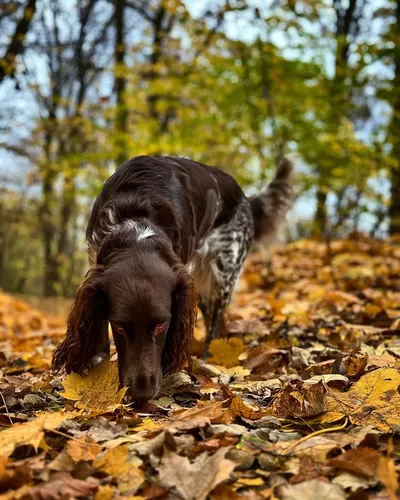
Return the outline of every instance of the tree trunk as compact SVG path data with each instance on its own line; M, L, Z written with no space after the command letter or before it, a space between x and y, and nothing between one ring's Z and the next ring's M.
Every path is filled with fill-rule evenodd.
M323 188L319 187L316 195L316 199L317 203L314 218L314 234L319 235L324 234L326 228L327 218L327 208L326 204L327 200L327 192Z
M22 18L17 22L13 36L9 44L5 55L2 61L0 61L0 84L5 77L6 76L13 77L16 69L16 59L23 51L23 45L32 19L36 8L36 0L28 0L23 12Z
M40 217L42 229L44 250L44 263L45 267L44 276L44 296L57 296L57 285L59 282L59 273L57 259L54 250L54 242L55 230L53 222L52 208L54 211L53 200L54 176L53 172L46 172L44 176L43 189L43 204L42 202Z
M125 62L126 50L126 45L124 29L125 27L125 0L114 0L115 36L115 81L116 103L115 130L115 160L118 165L124 162L128 156L128 143L127 139L128 129L128 112L126 98L126 91L127 83Z
M389 212L390 221L389 230L391 235L400 233L400 140L399 136L400 124L400 48L398 43L395 43L394 53L395 73L392 92L393 96L392 106L393 110L393 116L390 131L392 146L392 155L396 163L392 168L390 173L391 181L391 202ZM394 41L398 41L400 36L400 0L398 0L396 12L396 25L394 29Z

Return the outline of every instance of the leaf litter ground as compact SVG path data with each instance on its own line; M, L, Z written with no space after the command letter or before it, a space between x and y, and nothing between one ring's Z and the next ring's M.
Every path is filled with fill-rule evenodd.
M184 499L325 499L397 499L399 494L400 444L400 242L380 242L358 235L350 239L332 242L328 249L324 242L303 240L272 251L270 255L250 255L228 314L228 337L213 342L209 359L201 359L204 343L202 322L199 318L190 367L167 380L158 399L141 408L127 405L118 383L115 352L83 378L75 374L63 378L50 372L51 354L64 335L64 320L41 313L26 302L3 294L0 299L0 498L25 500L84 498L100 500L153 498Z

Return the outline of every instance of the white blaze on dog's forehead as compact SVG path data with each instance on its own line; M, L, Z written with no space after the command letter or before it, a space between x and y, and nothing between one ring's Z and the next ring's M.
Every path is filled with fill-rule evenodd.
M141 240L155 235L156 233L149 227L146 227L142 228L137 228L137 232L138 240Z
M136 232L137 237L138 241L148 238L155 235L156 234L154 230L150 227L146 226L139 226L137 222L132 220L126 220L125 222L124 220L124 225L128 227L131 230L135 230Z

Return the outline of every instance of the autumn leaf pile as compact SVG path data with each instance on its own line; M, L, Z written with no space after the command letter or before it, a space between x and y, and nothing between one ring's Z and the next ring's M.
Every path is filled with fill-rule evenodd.
M115 352L83 378L75 374L64 377L49 372L52 351L64 335L62 323L7 295L0 295L0 499L44 499L93 498L97 500L126 499L280 499L284 500L397 499L399 494L400 446L400 247L395 240L380 242L355 234L350 239L330 242L300 241L272 251L269 255L255 254L249 257L227 317L228 337L212 342L210 358L200 359L204 343L202 324L199 318L193 350L195 354L186 370L166 380L159 398L142 408L126 404L125 390L119 387Z

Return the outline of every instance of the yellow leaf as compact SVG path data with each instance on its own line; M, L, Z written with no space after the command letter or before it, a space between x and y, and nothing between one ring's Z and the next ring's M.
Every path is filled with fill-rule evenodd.
M399 371L393 368L381 368L368 373L361 377L351 388L348 392L344 393L333 391L328 391L327 395L327 412L318 420L324 423L333 422L339 420L345 416L348 416L353 424L362 426L367 425L375 426L380 430L384 432L388 432L392 430L392 425L400 425L400 396L398 392L398 388L400 384L400 375Z
M97 458L93 463L93 467L101 470L111 476L115 476L117 477L129 470L133 465L127 462L128 454L128 445L123 445L115 448L108 449L104 455L101 458Z
M238 479L237 483L241 484L239 485L254 486L260 486L264 484L264 480L260 477L256 478L242 478Z
M94 460L99 453L102 449L102 447L86 436L82 439L76 440L70 440L67 444L66 448L69 455L75 463L81 460L86 461Z
M91 369L85 377L75 373L68 375L62 384L66 392L59 394L66 399L76 401L75 407L79 409L84 409L90 411L102 411L115 409L120 403L125 394L127 388L123 388L119 390L119 377L117 364L111 362L109 357Z
M388 494L389 500L396 500L398 497L396 493L399 487L398 479L397 476L396 467L392 459L388 457L381 456L378 463L377 478L385 487Z
M113 495L113 489L110 485L107 485L103 486L99 486L99 488L95 495L94 500L111 500L111 499Z
M4 430L0 433L0 455L9 456L14 450L16 446L25 445L32 445L36 450L39 446L46 430L52 430L57 428L63 421L74 418L76 416L74 413L49 412L41 414L37 419L26 423L16 424L11 427Z
M118 479L118 488L120 492L124 495L134 495L141 486L145 480L145 476L143 471L137 467L131 465L129 469L121 475Z
M246 350L246 346L243 344L242 340L236 337L232 337L228 339L216 339L211 342L209 350L212 356L208 361L209 363L213 363L217 365L221 365L230 368L236 366L238 363L238 358L240 354Z

